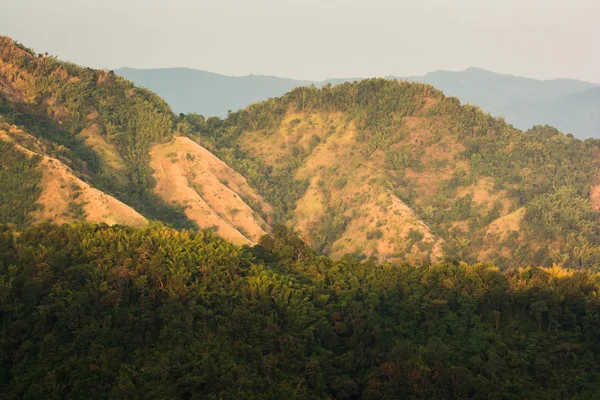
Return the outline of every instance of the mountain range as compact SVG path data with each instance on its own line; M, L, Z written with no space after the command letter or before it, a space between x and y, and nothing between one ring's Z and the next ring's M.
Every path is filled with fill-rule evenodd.
M600 85L571 79L540 80L495 73L479 68L469 68L461 72L435 71L422 76L403 77L389 76L385 78L427 83L441 90L447 95L457 97L464 103L476 105L495 116L504 116L509 123L520 129L527 129L540 124L548 124L579 138L600 137ZM142 69L120 68L116 73L154 91L165 99L175 111L184 113L193 112L206 116L226 117L228 111L235 111L253 103L282 95L296 87L312 85L319 87L326 85L361 80L357 78L343 79L339 78L322 81L306 81L268 76L255 76L231 77L204 71L184 68Z

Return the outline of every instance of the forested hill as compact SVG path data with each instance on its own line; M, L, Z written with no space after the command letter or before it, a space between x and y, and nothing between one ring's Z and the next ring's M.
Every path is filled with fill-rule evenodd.
M350 254L360 257L433 261L448 257L472 262L490 260L504 266L534 264L592 268L600 262L599 190L596 185L598 176L598 140L581 141L546 126L538 126L525 133L473 106L462 104L428 85L377 79L318 88L299 88L284 96L251 106L222 120L188 115L186 121L190 135L244 175L273 206L276 217L303 232L306 241L318 250L335 257Z
M0 112L5 123L15 126L38 141L49 156L59 159L71 168L82 178L102 190L115 196L150 218L163 219L181 226L191 226L181 211L174 209L152 193L153 180L152 171L149 167L149 152L153 144L167 140L172 136L172 113L169 107L161 98L146 90L137 88L130 82L107 71L95 70L60 61L46 54L38 54L6 37L0 37ZM29 138L20 144L31 148Z
M0 36L0 391L2 399L78 398L93 399L431 399L587 399L600 398L600 221L599 140L580 141L547 125L525 132L424 84L375 79L320 88L304 87L221 118L174 114L161 98L114 74L64 63Z

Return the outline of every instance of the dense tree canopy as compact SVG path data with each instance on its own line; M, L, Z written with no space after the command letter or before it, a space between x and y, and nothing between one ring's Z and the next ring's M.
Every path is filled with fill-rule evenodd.
M15 148L14 144L0 140L0 223L4 224L9 223L13 223L21 225L29 222L29 213L39 206L36 203L38 199L40 190L38 185L41 179L41 174L36 168L40 161L40 156L29 157Z
M178 231L158 225L140 229L86 225L56 227L48 224L21 231L3 227L0 234L0 390L5 398L88 398L325 399L517 399L596 398L599 394L600 276L593 273L531 267L501 272L491 264L443 263L421 266L362 263L348 258L337 261L313 254L293 233L278 227L276 235L255 248L237 248L207 232Z

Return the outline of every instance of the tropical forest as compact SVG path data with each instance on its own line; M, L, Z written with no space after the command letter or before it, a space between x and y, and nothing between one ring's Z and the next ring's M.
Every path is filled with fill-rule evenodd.
M158 95L108 69L93 69L36 51L6 36L0 36L0 399L426 399L600 399L600 139L580 139L543 123L524 130L473 105L446 94L430 84L390 78L373 78L305 85L217 117L193 112L177 113Z

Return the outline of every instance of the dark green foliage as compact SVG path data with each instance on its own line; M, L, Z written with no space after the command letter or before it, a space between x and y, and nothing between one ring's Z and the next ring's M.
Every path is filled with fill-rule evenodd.
M87 225L57 227L44 225L18 232L0 226L0 391L4 399L65 398L93 398L330 399L588 399L600 396L600 305L597 294L600 290L600 278L593 273L530 268L501 272L490 264L443 263L421 267L361 263L348 258L338 261L316 256L291 231L277 226L275 237L265 237L257 248L237 248L207 232L179 232L157 225L140 229Z
M0 140L0 224L12 223L23 225L30 221L29 214L39 206L36 203L41 193L40 183L41 181L41 173L37 168L41 158L38 156L29 157L15 147L14 144Z
M309 153L302 150L292 150L291 156L275 168L259 158L253 157L241 149L239 142L240 136L247 130L261 130L269 133L277 129L288 109L292 106L303 112L345 112L348 120L356 119L366 142L365 152L371 153L380 148L386 148L392 141L401 126L403 117L411 115L424 104L424 96L441 97L441 93L426 85L393 82L380 79L375 79L335 86L328 85L320 89L315 87L303 87L295 89L282 97L251 105L247 109L232 113L224 120L214 117L206 119L195 114L183 115L179 124L180 131L188 132L192 138L198 141L247 178L250 184L256 187L263 196L274 208L274 216L277 221L284 222L291 218L296 202L304 193L309 183L294 179L295 173ZM312 137L308 148L313 149L319 142ZM341 189L345 184L345 180L338 180L334 186Z

